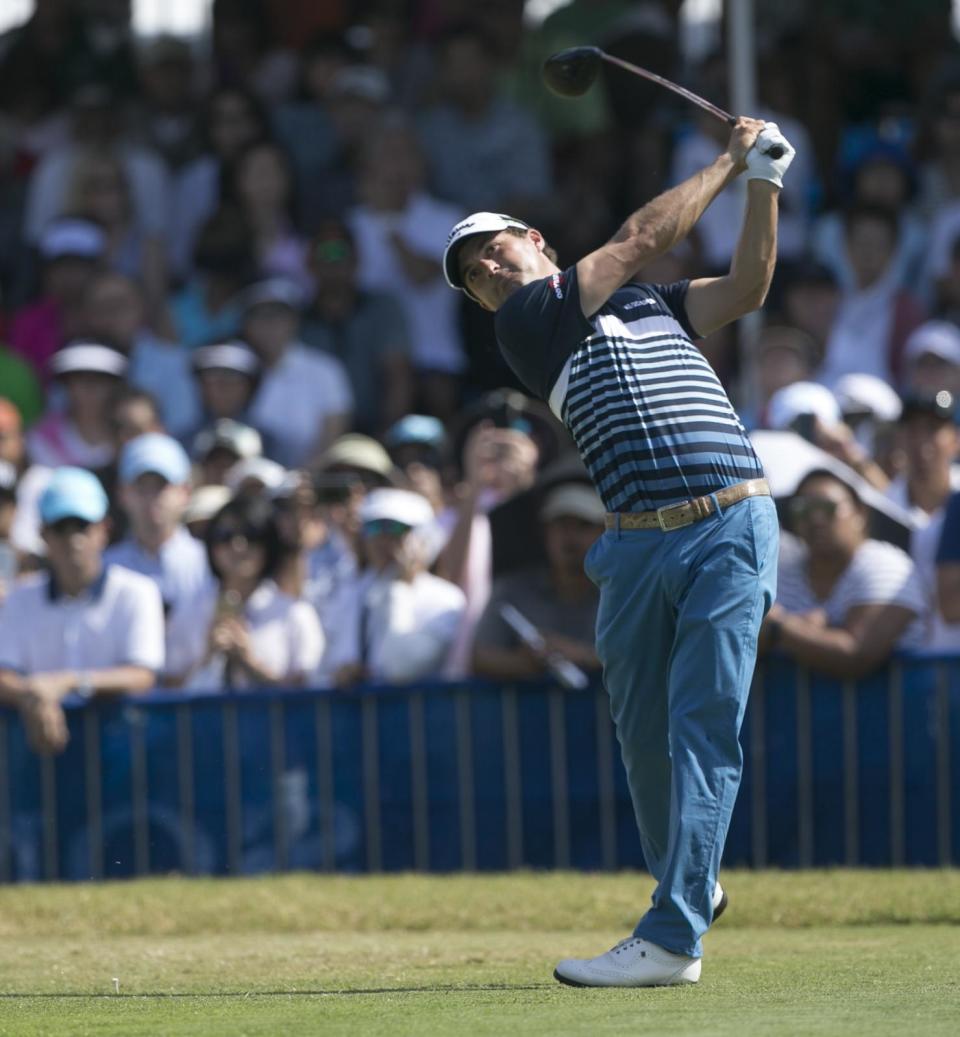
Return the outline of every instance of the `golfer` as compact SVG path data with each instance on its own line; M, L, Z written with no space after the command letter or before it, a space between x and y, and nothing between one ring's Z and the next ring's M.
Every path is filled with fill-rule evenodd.
M760 463L719 381L693 341L761 306L775 266L778 195L794 152L774 124L740 117L732 131L727 150L710 165L633 213L609 242L568 269L559 268L540 231L510 216L477 212L452 228L443 258L447 281L495 314L496 337L506 360L531 393L547 401L571 433L606 508L606 531L586 555L585 570L600 589L597 644L648 869L658 882L650 906L628 939L594 959L561 961L554 974L563 983L585 986L647 986L697 982L700 975L701 939L723 901L718 869L743 765L738 737L754 666L759 626L775 595L778 521ZM646 264L684 239L713 199L742 172L746 172L746 214L728 274L659 286L633 281ZM784 150L778 159L768 153L776 144Z

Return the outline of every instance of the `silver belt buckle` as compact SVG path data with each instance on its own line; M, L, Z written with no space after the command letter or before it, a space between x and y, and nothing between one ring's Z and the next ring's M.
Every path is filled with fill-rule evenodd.
M689 517L686 521L682 521L670 526L666 526L664 517L665 513L678 510L689 505L691 501L683 501L670 505L661 507L656 510L656 514L659 526L663 532L668 532L672 530L686 527L693 524L695 520L693 516Z

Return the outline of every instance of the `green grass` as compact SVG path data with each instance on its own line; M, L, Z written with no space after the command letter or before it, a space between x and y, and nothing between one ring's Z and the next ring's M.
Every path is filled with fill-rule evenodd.
M945 1035L960 1032L960 872L795 872L727 873L731 909L707 939L703 978L697 987L638 991L576 990L555 985L550 974L558 957L597 954L629 931L650 891L649 878L639 875L524 874L481 877L324 877L299 875L235 881L169 879L95 885L0 888L0 1036L192 1034L198 1037L289 1034L534 1035L578 1034L769 1035Z

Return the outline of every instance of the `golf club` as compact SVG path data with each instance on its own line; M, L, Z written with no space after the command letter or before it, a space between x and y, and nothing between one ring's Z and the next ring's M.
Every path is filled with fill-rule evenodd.
M561 96L568 97L582 96L594 82L604 61L649 80L683 97L731 126L735 125L737 119L729 113L689 90L657 74L619 58L608 54L596 46L582 46L563 50L546 59L542 70L544 81L551 90ZM778 145L771 148L768 153L774 159L780 158L784 150Z

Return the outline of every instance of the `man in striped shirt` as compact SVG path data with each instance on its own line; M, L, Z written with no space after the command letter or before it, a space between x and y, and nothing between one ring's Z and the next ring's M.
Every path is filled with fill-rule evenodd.
M758 629L775 593L778 523L760 463L718 379L692 341L761 306L775 265L778 194L794 152L775 125L740 117L725 152L703 170L634 213L607 244L563 270L538 230L506 215L477 212L452 228L444 257L446 280L496 315L495 330L504 357L530 392L547 402L570 431L607 509L606 532L591 548L584 567L601 591L596 639L648 868L658 883L650 906L631 937L595 959L561 961L554 975L562 982L584 986L645 986L696 982L700 974L701 938L724 901L716 876L743 764L738 738L755 660ZM743 171L748 178L743 226L729 274L668 285L637 284L633 279L646 264L684 239L712 200Z

